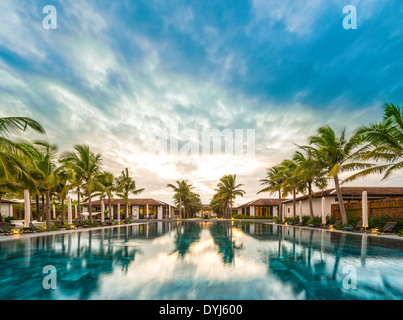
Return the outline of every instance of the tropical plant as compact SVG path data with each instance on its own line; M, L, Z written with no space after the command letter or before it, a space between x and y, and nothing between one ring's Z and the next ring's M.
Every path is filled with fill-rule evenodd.
M279 165L271 167L267 171L266 178L260 180L261 185L266 185L266 187L258 192L258 194L268 192L271 194L278 193L279 201L279 219L284 220L282 209L282 205L281 204L283 196L283 185L287 178L285 175L283 168Z
M314 186L322 190L326 188L327 184L327 180L326 176L327 174L320 161L314 158L309 154L306 155L298 150L293 157L294 162L298 165L294 173L297 178L298 183L299 191L303 192L307 191L310 211L310 218L313 219L314 218L313 205L312 201L313 199L313 188Z
M362 156L362 160L370 160L381 161L384 163L363 170L347 178L346 181L349 181L375 173L383 173L383 179L387 178L394 172L403 168L403 105L399 106L392 104L385 104L384 109L384 117L382 122L363 127L357 131L357 135L364 141L369 143L366 147L365 152Z
M125 219L128 219L129 205L130 204L129 199L130 194L136 195L141 193L146 189L142 188L143 189L137 189L135 180L129 175L129 172L127 167L116 180L116 186L117 196L122 197L126 204L125 215Z
M176 181L176 185L171 184L167 184L167 187L172 189L174 193L173 200L174 198L174 204L178 206L179 206L179 218L182 219L182 211L183 201L189 194L193 186L189 184L187 180L183 180L181 181Z
M228 218L232 218L232 210L234 201L238 196L243 197L246 192L240 188L244 185L242 184L237 184L236 179L236 174L232 175L226 175L221 178L217 186L216 193L218 194L218 198L220 198L225 205L224 210L224 217Z
M326 169L328 176L333 178L338 199L343 225L348 225L348 219L345 208L340 183L339 174L345 171L351 171L365 169L371 167L371 164L357 162L357 159L362 158L362 152L366 148L356 149L361 145L362 141L358 135L354 135L350 139L346 138L345 130L341 131L341 136L337 137L333 129L329 126L325 126L320 128L319 128L316 135L309 138L309 146L301 147L309 153L307 154L319 162L320 166Z
M81 186L86 192L88 198L89 216L89 220L92 221L92 193L100 189L100 185L98 179L100 171L100 167L102 163L102 158L100 154L96 154L91 151L89 146L85 145L77 145L74 147L74 151L65 152L62 156L61 160L65 166L71 168L75 173L77 181L81 181L84 183Z
M46 197L46 225L47 229L51 229L51 212L50 208L51 200L51 191L57 187L60 181L60 177L63 173L60 169L56 160L58 148L55 144L50 144L47 142L41 141L37 141L32 144L24 143L20 143L21 148L30 154L36 165L37 166L31 168L31 175L38 184L38 189L44 190Z

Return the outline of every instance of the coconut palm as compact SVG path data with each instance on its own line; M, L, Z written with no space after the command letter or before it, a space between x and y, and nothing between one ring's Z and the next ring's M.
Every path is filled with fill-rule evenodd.
M258 194L265 192L269 192L271 194L278 193L279 199L279 219L284 220L284 216L283 215L281 201L282 203L284 182L286 181L287 177L285 176L283 168L279 165L271 167L267 171L266 178L260 180L261 185L266 185L266 187L258 192Z
M345 130L341 131L341 136L337 137L333 129L329 126L325 126L318 129L317 135L309 138L309 142L310 146L303 147L308 153L311 156L319 162L323 168L325 168L329 177L333 178L335 186L343 224L348 225L348 219L343 200L340 184L339 174L345 171L350 171L366 169L372 166L370 164L357 162L358 158L362 157L363 148L359 149L358 148L362 143L362 141L358 135L354 135L350 139L346 138Z
M108 199L108 203L109 219L113 221L112 205L112 201L114 197L114 193L116 190L116 179L113 174L114 173L108 172L102 172L98 177L99 186L98 184L99 190L92 196L97 197L99 197L101 201L102 200L104 199Z
M182 219L182 210L183 200L187 197L190 192L191 189L193 189L193 186L188 183L188 180L183 180L181 181L176 181L176 185L171 184L167 184L167 187L172 189L174 192L174 203L179 206L179 218Z
M122 197L125 202L126 202L125 219L128 219L129 205L130 204L129 199L130 194L136 195L139 194L145 190L144 188L140 189L137 189L135 180L129 175L129 172L127 167L116 180L116 186L117 196Z
M385 104L384 109L384 118L382 122L370 125L370 126L360 128L357 132L357 135L364 141L368 143L366 151L361 158L364 160L369 160L382 161L383 164L371 167L349 177L346 181L349 181L375 173L383 173L383 179L387 178L393 173L398 170L403 168L403 106L397 106L393 104Z
M86 192L88 198L89 208L89 220L92 221L92 193L100 189L98 178L100 171L100 167L102 163L102 158L100 154L96 154L91 151L89 146L85 145L77 145L74 147L74 151L65 152L62 156L61 160L65 166L69 167L74 171L76 175L76 180L84 182L81 186Z
M26 117L6 117L4 118L0 118L0 185L14 184L18 184L29 189L31 191L36 189L35 185L29 173L28 174L27 164L34 164L30 156L25 150L21 148L20 144L9 139L14 134L24 132L29 128L36 132L44 134L45 132L44 128L36 121Z
M36 165L31 172L31 176L37 181L39 189L44 190L46 197L46 226L49 230L51 227L51 212L50 208L51 202L51 191L58 186L60 180L60 176L62 173L56 161L58 148L55 144L50 144L47 142L41 141L37 141L32 144L24 143L20 144L21 148L31 155Z
M237 184L236 179L236 174L232 175L226 175L221 178L219 183L218 183L216 191L220 197L226 205L226 213L227 211L226 217L231 219L232 214L233 203L237 196L243 197L246 192L240 188L244 185L242 184Z

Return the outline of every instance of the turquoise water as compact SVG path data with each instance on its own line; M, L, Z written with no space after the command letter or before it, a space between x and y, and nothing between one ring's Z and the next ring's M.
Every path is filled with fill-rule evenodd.
M0 299L162 299L211 300L234 299L262 300L277 299L403 299L403 241L341 233L272 225L262 223L222 222L189 222L157 222L145 224L22 239L14 241L0 242ZM43 280L49 273L43 273L43 268L48 265L56 267L56 289L44 289Z

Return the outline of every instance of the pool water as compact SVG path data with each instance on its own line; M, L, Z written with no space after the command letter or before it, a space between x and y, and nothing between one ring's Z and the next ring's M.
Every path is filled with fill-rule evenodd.
M0 242L0 299L104 299L217 300L237 299L258 300L285 299L300 300L335 299L403 299L403 241L383 238L260 223L187 221L183 222L156 222L88 231L67 233ZM57 289L44 289L43 282L49 273L43 273L44 266L53 266L55 270L53 281Z

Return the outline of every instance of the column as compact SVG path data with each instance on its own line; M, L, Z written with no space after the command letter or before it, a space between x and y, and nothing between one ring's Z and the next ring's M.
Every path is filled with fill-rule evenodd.
M164 219L163 218L163 208L162 206L158 206L157 213L157 218L160 220Z
M119 225L121 220L120 207L120 203L118 203L117 210L117 221Z
M362 224L363 228L368 228L368 196L366 191L365 190L362 194Z
M24 190L24 204L25 208L24 227L29 227L31 220L30 221L31 213L31 201L30 197L29 190Z

